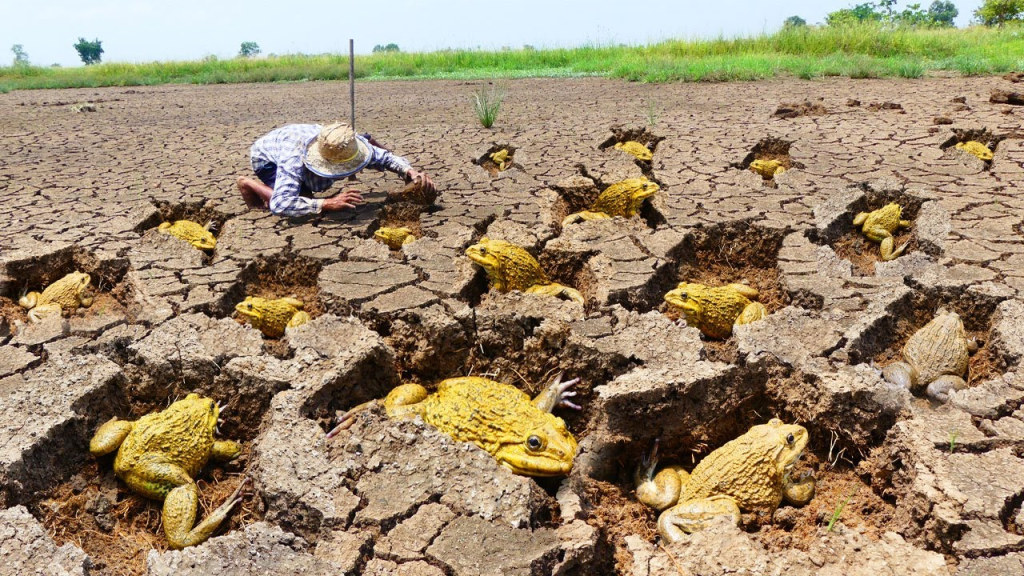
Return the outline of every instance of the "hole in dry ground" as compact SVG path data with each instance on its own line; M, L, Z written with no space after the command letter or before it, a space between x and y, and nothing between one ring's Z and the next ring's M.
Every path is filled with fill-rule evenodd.
M550 281L578 291L585 300L585 308L590 309L596 305L594 296L595 282L586 262L592 254L566 253L549 254L542 249L538 255L536 250L525 249L537 261L540 268ZM500 293L491 287L486 271L480 265L474 264L475 274L465 293L464 300L472 307L477 307L489 293ZM569 301L569 295L545 296Z
M114 453L100 458L86 457L86 463L68 478L54 478L55 485L46 490L36 492L26 506L44 525L57 544L72 543L85 551L95 564L89 574L110 575L137 575L146 573L146 556L151 549L168 550L162 524L162 503L136 494L113 473ZM241 442L243 450L239 457L228 463L209 462L195 478L200 494L197 523L223 502L242 482L250 462L250 451L275 390L246 385L222 373L212 382L192 391L176 384L173 375L168 375L165 382L157 383L141 375L132 377L123 397L114 402L114 413L119 419L132 420L163 409L193 391L229 406L221 415L222 421L217 438ZM215 535L239 529L262 518L263 503L256 493L247 488L241 500ZM99 423L87 431L87 438L66 438L84 450Z
M804 165L793 160L790 156L791 141L773 137L768 137L761 140L751 148L750 152L739 162L730 165L734 168L751 171L762 177L765 184L774 187L774 177L780 169L789 170L796 168L803 169Z
M869 213L882 208L891 203L897 203L901 208L901 219L910 221L910 227L898 229L893 235L895 249L907 244L899 258L918 251L932 252L923 248L915 232L915 222L924 202L921 198L896 190L875 190L864 185L865 197L853 204L844 220L845 225L837 230L818 235L813 229L808 237L815 243L831 245L837 256L841 259L849 261L852 265L852 271L855 276L875 276L875 262L883 262L880 250L880 244L869 240L862 231L862 227L852 224L858 213Z
M628 154L629 142L639 143L653 155L656 151L658 144L666 137L656 136L647 127L637 127L627 128L620 126L613 126L611 129L612 135L598 146L598 150L620 147L623 154ZM645 174L650 174L652 164L651 160L642 160L636 157L636 154L630 154ZM619 145L626 146L622 149Z
M851 364L873 362L876 367L881 368L902 359L902 349L911 336L935 318L937 310L944 308L959 315L963 323L968 339L975 338L980 348L969 357L968 374L964 376L970 387L1002 375L1007 369L1007 359L994 343L991 332L993 314L1001 299L973 292L963 291L955 294L935 291L915 293L909 306L897 311L873 328L872 333L861 339L863 346L850 352Z
M803 116L818 116L828 114L828 110L824 107L822 97L813 102L809 100L802 102L797 102L781 103L772 115L774 118L787 119Z
M944 152L944 157L957 159L968 164L980 161L986 170L990 169L992 164L991 156L983 159L982 155L986 155L986 150L976 148L979 144L987 149L988 155L994 154L1000 142L1005 139L1006 135L994 135L986 127L971 129L952 129L954 135L939 146Z
M502 172L512 168L517 168L521 170L522 166L514 162L514 157L517 147L506 143L494 143L487 151L477 158L473 160L473 164L479 166L486 171L492 177L496 177Z
M550 187L559 196L552 206L552 221L556 234L560 234L562 230L562 222L567 216L584 211L600 210L595 205L602 194L606 194L604 205L625 211L629 205L627 196L615 190L630 191L640 193L641 187L636 186L625 188L618 182L605 181L582 165L578 165L579 175L559 182ZM651 200L653 196L644 198L634 218L639 218L649 227L653 229L667 222L666 218L653 206ZM666 194L663 185L648 174L647 179L660 188L655 194Z

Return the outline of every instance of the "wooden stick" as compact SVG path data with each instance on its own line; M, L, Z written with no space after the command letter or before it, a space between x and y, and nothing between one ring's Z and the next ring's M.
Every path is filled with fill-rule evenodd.
M349 76L350 98L351 111L350 114L350 125L353 131L355 131L355 86L354 63L354 39L349 39L349 51L350 55L349 64Z

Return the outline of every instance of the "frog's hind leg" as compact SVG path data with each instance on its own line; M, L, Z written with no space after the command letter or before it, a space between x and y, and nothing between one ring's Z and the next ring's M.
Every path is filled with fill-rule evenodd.
M870 214L866 212L859 212L855 217L853 221L853 225L858 227L864 224Z
M539 294L558 297L563 296L568 299L581 305L585 305L585 301L580 292L576 290L557 283L550 283L531 286L524 292L530 294Z
M40 322L44 319L53 316L62 316L62 309L60 305L55 303L50 303L46 304L43 304L29 310L28 315L30 322Z
M930 398L940 402L948 402L950 392L967 388L967 384L963 377L952 375L943 375L936 379L927 386L926 393Z
M198 509L198 501L199 491L197 486L180 467L174 466L188 482L177 486L169 491L164 501L162 516L165 533L170 548L179 549L199 544L207 540L218 528L241 499L240 494L248 481L246 477L235 491L218 507L211 512L203 521L193 527ZM181 476L175 478L181 480Z
M561 379L563 374L559 372L551 383L539 394L531 402L537 407L546 412L550 412L556 407L565 407L577 410L581 410L580 406L567 399L574 396L577 392L568 390L580 381L579 377L562 383Z
M306 311L300 310L294 314L288 323L286 327L286 333L288 329L295 328L304 324L310 321L311 319L310 315Z
M689 474L680 466L668 466L655 473L658 461L657 457L658 441L656 440L649 452L645 453L634 474L637 499L642 503L658 511L671 507L676 503L682 491L683 486L688 482Z
M134 424L132 421L119 420L115 417L99 427L90 442L89 451L94 456L102 456L117 450L132 429Z
M752 302L748 304L737 318L734 324L739 325L748 324L755 321L760 320L768 316L768 312L765 306L759 302Z
M18 300L18 304L22 307L30 310L36 306L41 293L36 291L32 291L27 293Z
M737 283L729 283L726 287L734 291L751 300L756 300L759 296L759 291L755 288L747 284Z
M280 301L293 307L299 310L302 310L304 306L304 302L298 299L291 297L282 297Z
M588 221L602 219L608 219L612 217L606 213L586 210L572 214L563 219L561 224L563 228L568 225L584 221Z
M901 255L910 242L905 243L898 248L894 248L894 239L891 233L883 228L874 228L864 232L869 239L880 242L880 251L883 261L890 261Z
M678 504L666 510L658 518L658 530L662 537L670 543L680 541L685 533L692 533L703 529L711 519L718 517L729 517L735 525L739 526L741 518L740 510L735 500L728 496L715 496L707 498L690 500Z
M885 380L893 384L904 388L908 390L912 390L916 387L918 378L918 371L909 364L901 361L885 367L882 371L882 375Z

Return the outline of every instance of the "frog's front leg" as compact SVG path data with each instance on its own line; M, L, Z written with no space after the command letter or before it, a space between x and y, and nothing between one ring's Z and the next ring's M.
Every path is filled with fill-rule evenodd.
M768 316L768 312L764 305L759 302L752 302L747 305L735 321L735 325L739 325L748 324L755 321L760 320Z
M658 441L656 440L650 452L645 453L634 474L634 480L637 498L640 502L658 511L668 508L676 503L682 491L683 487L689 479L689 474L680 466L668 466L656 473Z
M211 450L211 458L221 462L226 462L234 459L241 453L241 445L236 442L228 440L221 440L219 441L215 441Z
M689 500L678 504L666 510L659 516L658 529L662 537L669 543L676 542L682 539L684 534L702 530L711 519L722 516L729 517L738 526L741 520L740 508L734 499L728 496L721 495L701 499Z
M556 283L549 283L551 284L535 285L530 287L524 292L530 294L540 294L557 297L562 296L581 305L585 305L585 301L580 292L572 288Z
M116 416L99 427L90 442L89 450L91 454L98 457L108 454L118 449L121 444L133 428L134 422L130 421L118 420Z
M537 407L546 412L550 412L556 407L565 407L580 410L580 406L567 399L571 397L576 396L576 392L568 390L581 380L577 378L561 383L562 374L560 371L551 383L539 394L531 402Z
M967 382L961 377L953 375L943 375L936 379L927 386L926 393L930 398L940 402L948 402L950 392L967 388Z
M806 471L794 479L786 478L783 487L783 497L785 501L795 506L803 506L810 502L815 493L816 487L816 481L812 471Z

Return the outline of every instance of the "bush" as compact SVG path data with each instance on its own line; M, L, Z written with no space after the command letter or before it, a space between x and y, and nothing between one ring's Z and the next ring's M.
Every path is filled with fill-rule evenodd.
M983 4L974 13L977 20L982 24L989 26L999 25L1007 22L1016 21L1024 19L1024 0L985 0Z
M239 55L241 57L251 57L257 55L261 52L260 48L256 42L246 41L248 42L242 42L241 45Z
M786 18L783 24L784 28L802 27L807 25L806 20L799 16L794 15Z
M386 45L375 45L372 50L373 53L388 52L400 52L400 49L398 45L394 43L390 43Z
M89 65L101 62L101 57L104 51L99 40L95 39L91 42L85 40L84 38L80 37L77 43L73 45L84 64Z
M481 86L473 95L473 104L474 110L484 128L488 128L492 127L499 113L501 105L506 94L505 90L502 86L491 84L486 86Z
M947 0L935 0L930 6L928 10L928 16L933 25L940 27L954 27L954 19L959 15L959 11L951 1Z
M27 66L30 64L29 59L27 53L23 50L23 45L19 44L14 44L11 49L14 54L14 58L13 63L14 66Z

